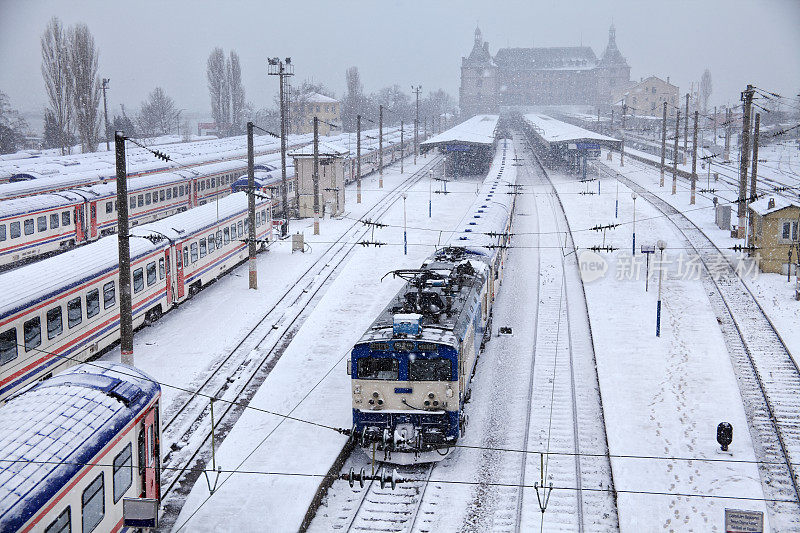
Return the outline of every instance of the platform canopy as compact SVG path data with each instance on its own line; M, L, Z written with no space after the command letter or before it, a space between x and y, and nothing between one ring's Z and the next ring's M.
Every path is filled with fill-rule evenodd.
M438 147L443 152L468 152L473 151L477 148L493 147L495 140L495 132L499 119L499 115L477 115L419 144L423 153Z
M558 120L546 115L533 113L524 115L525 122L537 133L541 140L552 148L582 149L584 145L589 148L602 147L619 150L622 144L621 140L604 135L567 123Z

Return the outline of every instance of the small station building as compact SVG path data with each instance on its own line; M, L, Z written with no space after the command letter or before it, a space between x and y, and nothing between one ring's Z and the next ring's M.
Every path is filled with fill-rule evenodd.
M350 153L348 149L337 144L328 142L318 142L319 169L318 186L320 216L338 216L344 212L345 204L345 172L344 165L346 156ZM314 182L313 178L314 164L314 150L312 143L287 154L293 158L299 191L299 217L314 217Z
M798 223L800 219L800 206L783 197L775 196L769 196L753 202L749 204L750 213L754 223L754 233L750 237L749 244L757 247L758 266L762 272L787 274L794 273L793 265L798 264Z

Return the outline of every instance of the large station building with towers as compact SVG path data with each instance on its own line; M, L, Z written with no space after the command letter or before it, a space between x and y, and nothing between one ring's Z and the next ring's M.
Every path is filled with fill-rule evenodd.
M630 67L617 47L615 29L612 23L606 48L599 60L591 48L587 46L519 48L500 48L493 57L478 27L475 31L473 48L469 56L462 58L460 94L460 107L463 116L468 117L482 113L497 113L503 108L514 108L522 110L534 106L567 105L590 105L596 107L606 107L612 104L613 95L630 85Z

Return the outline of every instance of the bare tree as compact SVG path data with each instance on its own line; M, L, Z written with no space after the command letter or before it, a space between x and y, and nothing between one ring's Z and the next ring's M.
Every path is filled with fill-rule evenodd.
M17 110L11 108L7 95L0 90L0 154L11 153L23 148L25 144L25 132L28 127L27 123L19 114Z
M239 134L243 132L243 118L245 103L245 93L241 79L241 69L239 57L235 51L231 51L228 61L228 84L230 89L231 129L230 134Z
M161 87L156 87L148 96L147 100L143 102L137 115L137 121L138 131L146 136L165 135L170 132L177 118L177 114L174 102Z
M356 119L358 114L366 114L365 104L366 99L363 93L363 87L360 80L360 75L357 67L354 66L347 69L346 74L346 84L347 90L341 104L341 111L343 126L346 131L354 131L356 128Z
M710 97L712 93L713 88L711 74L709 69L705 69L701 77L699 90L702 103L702 108L704 114L708 112L708 105Z
M69 74L69 45L66 33L58 17L52 17L41 39L42 64L41 69L49 102L50 119L49 128L49 142L55 143L53 147L60 147L62 154L66 154L71 146L72 128L71 76Z
M80 23L70 28L68 33L69 47L69 72L71 77L72 103L74 110L76 127L80 138L83 152L89 152L96 151L100 133L99 105L100 101L100 80L97 75L98 65L98 54L93 37L85 24Z
M226 129L230 121L230 91L227 78L225 57L222 49L217 47L212 50L207 62L207 79L209 92L211 100L211 106L212 116L217 125L218 130Z

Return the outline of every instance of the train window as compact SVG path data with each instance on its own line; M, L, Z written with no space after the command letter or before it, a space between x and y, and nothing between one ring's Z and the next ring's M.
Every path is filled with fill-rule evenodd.
M24 220L24 231L25 235L30 235L34 233L34 222L32 218Z
M223 231L223 242L226 246L230 241L230 232L228 227L225 227Z
M50 229L55 229L59 227L59 216L56 212L56 214L51 214L50 217Z
M150 205L152 201L152 194L150 193L146 193L145 196L145 205Z
M236 224L232 224L231 227L231 239L232 241L237 239L237 235Z
M222 232L221 230L217 230L216 235L216 246L219 250L222 246Z
M201 180L200 183L200 191L204 191L206 187L205 180Z
M69 300L67 305L68 317L68 326L70 329L76 326L82 322L82 303L80 297L76 297L75 299Z
M180 185L179 188L179 196L184 196L185 192L184 189L184 185Z
M243 221L243 235L248 235L249 237L249 220L250 219L246 218Z
M105 205L105 211L108 215L109 214L113 212L113 201L107 201Z
M200 249L200 256L201 258L205 256L207 252L207 247L206 240L204 239L200 239L199 243Z
M166 199L169 200L172 198L172 193L173 189L171 188L167 188L166 191Z
M157 279L156 262L154 261L147 264L146 268L146 272L147 284L148 287L155 283Z
M25 342L25 348L26 352L30 351L35 348L41 345L41 321L38 316L25 322L23 327Z
M12 222L10 225L10 236L12 239L17 238L21 236L20 222L18 221L16 222Z
M61 334L63 330L62 309L59 305L48 310L46 314L47 321L48 339L52 339Z
M152 194L152 203L154 204L158 203L159 199L158 191L154 191Z
M6 239L6 228L5 224L0 224L0 242L5 241Z
M104 309L107 309L115 304L115 282L111 281L103 285L103 289Z
M141 194L140 193L137 197L137 203L138 207L143 207L144 205L144 196Z
M241 221L240 220L237 224L238 233L238 237L242 238L244 234L243 227L243 222Z
M210 184L211 182L211 188L215 188L216 186L216 182L215 178L212 178Z
M133 195L130 199L130 209L132 209L136 208L136 197L134 196Z
M16 359L18 354L17 347L17 337L16 328L11 328L0 333L0 366Z
M59 514L57 518L46 527L45 533L71 533L71 509L68 505L63 512Z
M93 289L87 293L86 298L86 311L87 319L95 316L100 312L99 289Z
M207 237L207 242L208 250L209 254L215 250L215 242L214 235L212 234Z
M137 293L143 290L144 286L144 276L143 269L141 267L133 271L133 285L134 293Z
M47 221L47 217L45 216L41 216L37 217L37 231L39 232L43 232L47 230L48 226Z
M161 202L165 201L165 197L166 193L165 190L160 190L159 193L159 201Z
M132 444L130 443L114 458L113 465L113 483L114 503L118 502L132 484Z
M262 210L261 213L261 217L262 223L265 223L267 219L266 218L266 210Z
M191 259L192 263L196 262L198 258L198 245L196 242L191 244L190 248L191 252Z
M88 533L94 530L100 523L103 520L105 508L104 501L104 476L101 472L83 492L82 499L82 529L83 533Z
M418 358L413 361L409 360L409 381L449 381L452 377L452 365L449 360L440 358L434 359L422 359Z
M159 279L164 279L165 277L165 262L164 258L160 258L159 261Z
M190 264L189 263L189 248L185 248L183 249L184 259L183 264L186 265Z
M69 226L70 224L70 220L69 211L62 211L61 214L61 225L64 226Z
M388 358L359 358L357 365L357 379L397 380L399 376L399 360Z

